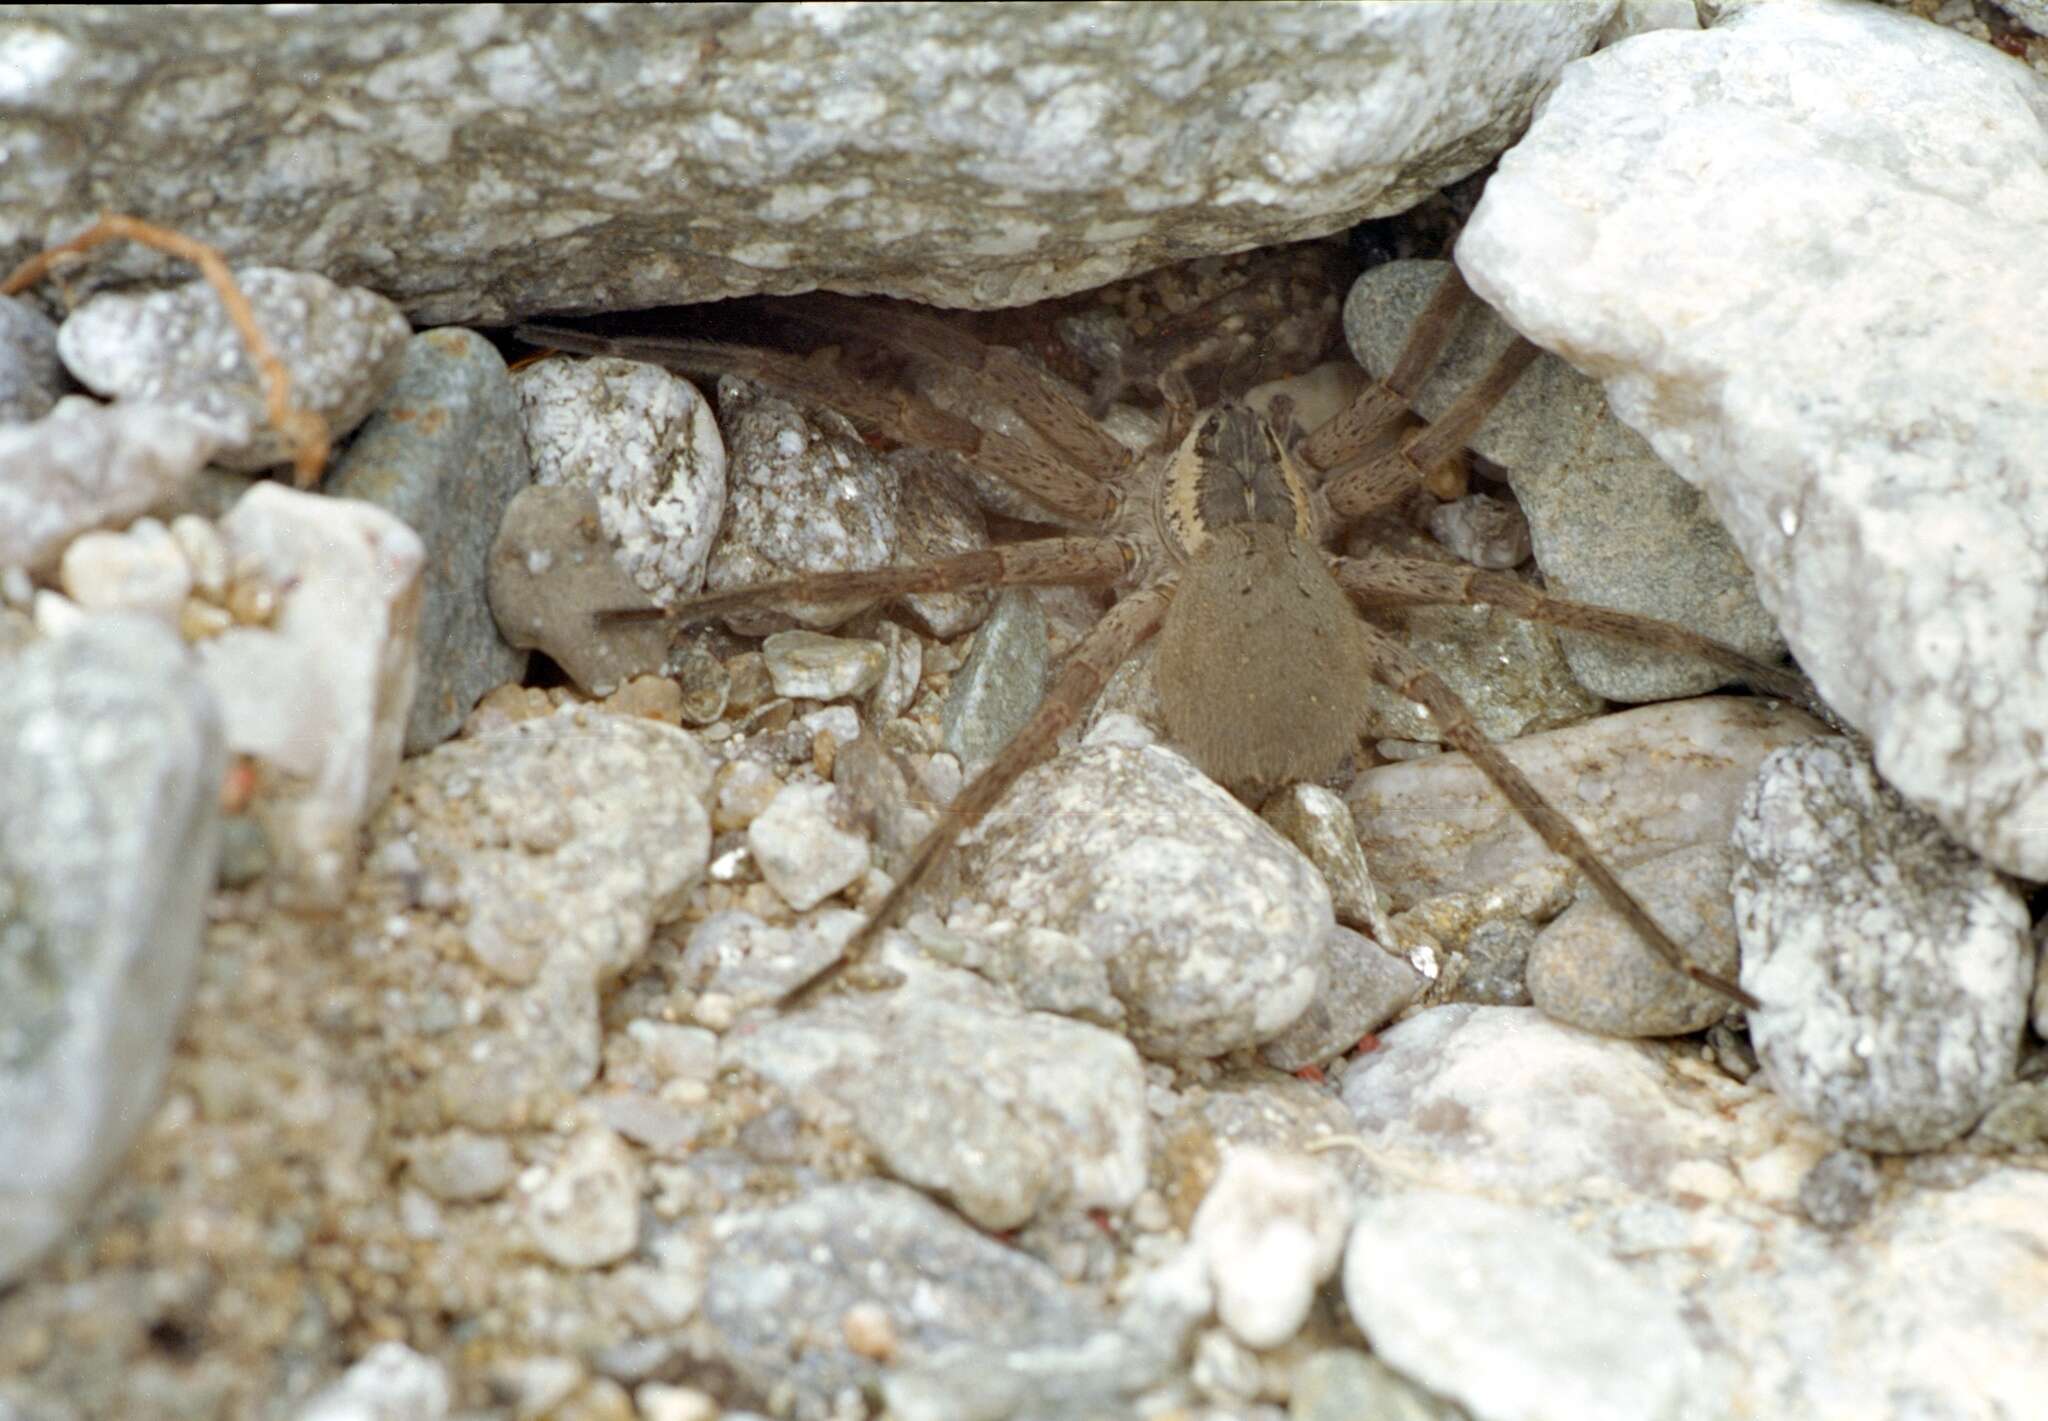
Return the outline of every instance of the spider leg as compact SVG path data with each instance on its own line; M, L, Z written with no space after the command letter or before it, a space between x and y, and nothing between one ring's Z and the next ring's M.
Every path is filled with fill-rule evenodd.
M1089 414L1083 401L1052 373L1013 348L987 345L961 330L908 304L814 293L791 305L796 318L853 338L873 340L964 377L988 402L1009 408L1068 461L1097 480L1116 481L1131 461L1130 453Z
M1127 574L1136 555L1120 540L1102 537L1061 537L1007 544L943 558L920 565L810 574L701 593L670 605L612 609L594 614L601 626L661 620L690 624L738 610L794 602L832 602L892 598L906 594L960 591L1011 585L1108 585Z
M800 1004L866 955L879 932L893 921L959 836L974 825L1007 792L1023 772L1045 756L1062 732L1075 722L1098 695L1114 671L1162 622L1173 591L1170 585L1140 591L1122 600L1086 635L1066 661L1036 711L984 771L964 786L875 911L849 942L842 957L793 991L788 1004Z
M1377 553L1361 557L1333 559L1332 568L1340 586L1361 606L1440 605L1491 605L1519 617L1653 649L1688 654L1710 662L1759 692L1815 710L1818 700L1805 678L1790 670L1766 664L1718 641L1672 623L1550 595L1510 575L1458 565Z
M1447 743L1465 754L1550 848L1573 864L1634 930L1672 969L1754 1011L1762 1004L1738 985L1688 962L1679 947L1605 864L1577 827L1549 802L1500 749L1481 734L1463 702L1432 671L1390 635L1367 624L1365 630L1373 656L1375 676L1396 693L1426 707Z
M575 353L618 356L697 374L737 373L843 414L867 436L948 450L1026 493L1064 521L1088 529L1106 525L1118 505L1112 487L1072 467L1047 450L981 427L914 394L878 390L839 371L831 362L767 349L668 337L599 335L545 324L527 324L516 329L518 339Z
M1459 455L1486 417L1540 351L1531 342L1517 338L1486 373L1433 424L1415 426L1411 402L1446 347L1470 294L1455 266L1450 268L1414 325L1387 379L1367 387L1351 405L1310 433L1294 453L1325 474L1324 494L1333 515L1348 521L1399 506L1437 470Z

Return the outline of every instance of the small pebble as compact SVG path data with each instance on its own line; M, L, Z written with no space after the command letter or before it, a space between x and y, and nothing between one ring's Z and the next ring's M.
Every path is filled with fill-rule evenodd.
M887 666L887 655L882 643L796 630L772 634L762 643L762 655L777 695L827 701L862 696L878 684Z
M866 1301L848 1308L841 1318L841 1330L848 1347L855 1355L886 1364L894 1357L900 1344L894 1323L887 1309L878 1302Z
M1838 1149L1823 1157L1801 1181L1798 1192L1799 1205L1810 1221L1820 1228L1838 1232L1854 1227L1869 1216L1882 1183L1871 1155L1857 1149Z
M859 879L869 867L869 846L865 836L843 825L841 815L833 809L837 793L830 785L785 786L747 828L748 843L768 883L794 910L806 911Z
M591 1268L617 1262L632 1253L638 1245L642 1170L632 1150L610 1129L589 1126L572 1140L542 1185L527 1201L526 1224L534 1244L545 1257L566 1268Z
M1308 1157L1245 1147L1230 1153L1195 1215L1190 1230L1190 1244L1203 1255L1216 1293L1217 1312L1224 1325L1246 1346L1263 1349L1276 1346L1294 1336L1306 1319L1317 1289L1336 1269L1349 1223L1352 1202L1339 1176L1327 1165Z

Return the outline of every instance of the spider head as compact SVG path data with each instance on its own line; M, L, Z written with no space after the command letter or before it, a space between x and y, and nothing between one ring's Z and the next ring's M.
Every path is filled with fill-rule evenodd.
M1265 419L1247 405L1227 403L1203 412L1168 459L1158 487L1158 522L1161 538L1175 564L1185 566L1221 528L1254 522L1274 526L1311 545L1317 540L1317 519L1308 486L1299 467Z

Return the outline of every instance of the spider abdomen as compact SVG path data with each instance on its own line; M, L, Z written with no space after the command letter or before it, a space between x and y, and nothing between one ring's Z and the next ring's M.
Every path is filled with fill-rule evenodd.
M1207 774L1233 791L1255 793L1328 773L1353 748L1364 723L1366 685L1372 677L1370 652L1353 608L1314 546L1272 523L1244 522L1217 528L1186 565L1159 635L1154 672L1169 732Z

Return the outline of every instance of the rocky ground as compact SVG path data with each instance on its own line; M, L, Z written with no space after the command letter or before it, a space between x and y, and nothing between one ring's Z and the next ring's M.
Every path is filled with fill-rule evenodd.
M967 26L962 11L708 10L608 31L595 10L370 12L273 32L247 13L196 22L198 69L140 64L167 35L92 10L0 20L0 41L49 135L102 131L144 214L217 240L335 452L316 488L298 489L239 335L206 282L93 293L132 258L91 258L0 314L0 1417L527 1418L1664 1418L2026 1415L2047 1379L2048 995L2032 905L2043 849L2042 331L2044 16L1978 7L1754 6L1520 6L1514 35L1448 8L1267 8L1263 31L1212 10L1043 10L1037 32ZM1747 1014L1662 968L1406 700L1378 692L1354 763L1247 808L1174 750L1141 653L961 847L874 958L801 1007L786 995L839 958L951 798L1005 743L1110 599L1081 589L925 592L890 603L599 628L591 614L794 573L920 562L1017 535L1035 511L955 458L875 440L785 387L613 358L525 362L504 321L818 284L1012 310L944 317L1069 377L1128 445L1157 436L1163 363L1302 430L1381 376L1450 259L1480 296L1415 407L1433 418L1518 330L1547 350L1473 439L1467 486L1345 536L1687 625L1810 675L1832 719L1724 688L1697 664L1456 607L1389 620L1690 948L1764 1002ZM84 197L55 145L40 208L0 206L14 257L80 226ZM917 369L921 396L1000 430L1022 427L957 370ZM410 201L362 207L346 175L384 152L424 165ZM678 163L698 244L666 258L646 210ZM613 324L732 340L732 315L700 308ZM1285 65L1301 80L1255 117L1213 100ZM314 193L307 224L236 185L283 172ZM848 57L831 93L774 87L831 43ZM177 153L218 152L223 209L209 218ZM871 225L806 266L862 180ZM325 71L300 104L371 120L295 127L277 96ZM1071 172L1028 221L1012 200L1057 154ZM521 116L546 101L562 151L536 161ZM476 176L556 182L552 205ZM103 94L155 95L123 129ZM1071 155L1124 153L1149 186ZM977 60L1030 41L1040 70ZM512 223L463 257L449 233ZM764 340L802 321L756 307Z

